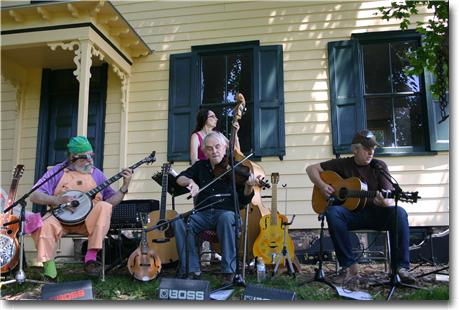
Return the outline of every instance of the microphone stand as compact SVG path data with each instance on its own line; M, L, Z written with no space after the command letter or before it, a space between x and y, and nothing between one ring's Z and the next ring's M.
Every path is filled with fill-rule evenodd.
M419 287L412 285L402 283L400 277L398 273L398 249L399 251L398 244L398 202L403 194L403 191L396 180L386 171L380 167L376 166L374 168L379 171L381 175L393 185L394 189L394 197L395 201L393 221L394 229L394 247L393 260L391 264L391 272L390 281L382 283L375 284L375 286L390 285L391 287L386 300L390 300L397 287L404 287L408 288L419 289Z
M330 287L335 291L336 291L336 287L329 281L325 278L325 275L323 269L322 270L323 264L323 242L324 228L324 224L325 212L318 214L318 219L321 223L319 242L319 265L317 269L315 271L315 275L313 279L304 283L305 284L307 284L313 282L320 282L324 283ZM328 203L327 208L335 203L336 199L333 195L328 198Z
M54 173L32 188L29 192L25 194L15 202L5 209L5 213L12 209L18 205L21 205L19 220L20 221L19 240L20 245L19 250L19 268L16 274L14 279L3 282L0 283L0 286L9 284L17 282L17 283L22 284L25 282L37 283L42 284L46 284L47 282L35 280L27 279L26 275L23 269L24 261L24 239L25 217L26 199L34 192L44 184L46 183L64 169L70 165L71 161L65 161L62 166L58 169Z
M216 289L211 292L216 292L221 290L225 290L236 286L245 287L246 285L243 276L240 271L239 260L238 258L239 254L239 247L240 215L239 202L236 187L235 167L240 164L252 155L252 154L249 155L240 162L235 164L233 155L234 151L234 139L231 139L233 143L230 143L229 151L230 161L230 166L233 196L234 215L235 223L235 228L234 232L235 236L234 238L235 242L235 252L236 268L233 279L232 283L228 284Z

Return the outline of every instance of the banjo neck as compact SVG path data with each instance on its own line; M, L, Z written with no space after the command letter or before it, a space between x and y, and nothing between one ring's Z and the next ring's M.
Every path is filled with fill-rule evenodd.
M86 195L87 195L92 198L93 197L98 193L106 188L113 183L122 178L122 175L123 171L122 171L108 179L93 189L87 192ZM136 163L129 167L129 169L134 170L135 169L144 163L144 160L143 160Z

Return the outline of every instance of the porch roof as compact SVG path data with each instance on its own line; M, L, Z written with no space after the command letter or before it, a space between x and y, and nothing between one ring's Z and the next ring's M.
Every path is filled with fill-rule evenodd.
M19 5L9 5L3 1L1 11L2 17L1 26L2 74L6 74L4 66L8 62L17 69L34 67L56 69L74 67L74 58L77 53L77 48L73 48L72 43L87 40L94 45L94 54L93 64L97 65L103 60L117 67L126 74L130 74L130 69L136 58L149 55L153 52L120 13L109 1L53 1ZM62 49L57 49L58 45Z

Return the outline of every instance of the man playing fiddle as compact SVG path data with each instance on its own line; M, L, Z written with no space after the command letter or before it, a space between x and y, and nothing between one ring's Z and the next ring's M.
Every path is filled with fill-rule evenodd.
M204 230L216 230L222 252L221 269L225 283L232 281L236 268L237 261L235 243L235 220L232 185L231 180L221 178L200 192L199 190L214 180L214 168L221 163L226 154L227 146L227 140L223 134L214 131L208 134L204 139L202 148L208 159L198 161L178 175L177 182L180 186L187 187L195 199L196 212L188 217L189 225L187 244L188 252L189 274L186 275L186 227L185 223L182 219L175 221L173 225L180 262L178 273L178 277L191 277L195 279L200 277L200 263L197 251L196 236ZM243 184L237 186L237 196L241 208L250 202L254 194L252 186L257 185L259 180L251 173ZM199 209L212 204L212 206L201 211Z

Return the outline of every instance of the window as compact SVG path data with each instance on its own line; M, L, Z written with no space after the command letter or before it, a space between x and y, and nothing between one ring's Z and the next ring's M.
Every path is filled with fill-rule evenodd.
M201 105L215 112L219 120L217 124L217 129L230 139L231 132L231 125L233 117L232 113L237 93L242 93L246 101L247 110L240 123L240 130L238 135L242 151L246 153L250 151L252 147L251 133L253 128L251 120L253 115L252 82L252 55L251 51L238 51L240 52L223 53L219 53L211 55L201 55Z
M196 115L200 107L205 107L214 111L219 119L218 129L229 137L231 130L232 115L231 111L236 102L235 97L238 92L242 93L246 100L247 111L240 122L239 138L242 152L246 154L253 153L255 157L270 156L278 156L282 158L285 154L284 106L283 87L283 65L282 46L260 46L258 41L198 46L193 46L190 53L177 54L171 55L170 62L168 139L168 161L189 160L189 140L191 133L195 126Z
M423 110L420 80L419 76L407 76L403 71L409 65L404 58L405 52L415 49L418 45L417 39L402 41L367 43L361 43L363 68L364 90L364 96L367 124L367 128L375 132L379 144L384 147L409 147L425 149L425 143L424 134L426 126L423 120Z
M430 84L429 72L422 76L409 76L404 73L404 69L409 65L404 56L406 51L415 50L421 43L421 36L414 31L355 34L352 40L335 42L330 42L328 47L329 55L330 92L332 116L333 140L333 149L335 154L350 152L350 143L355 132L364 128L368 128L374 132L381 147L376 150L381 154L405 154L424 153L429 151L448 150L448 122L438 124L439 116L438 104L432 100L431 94L426 90Z

